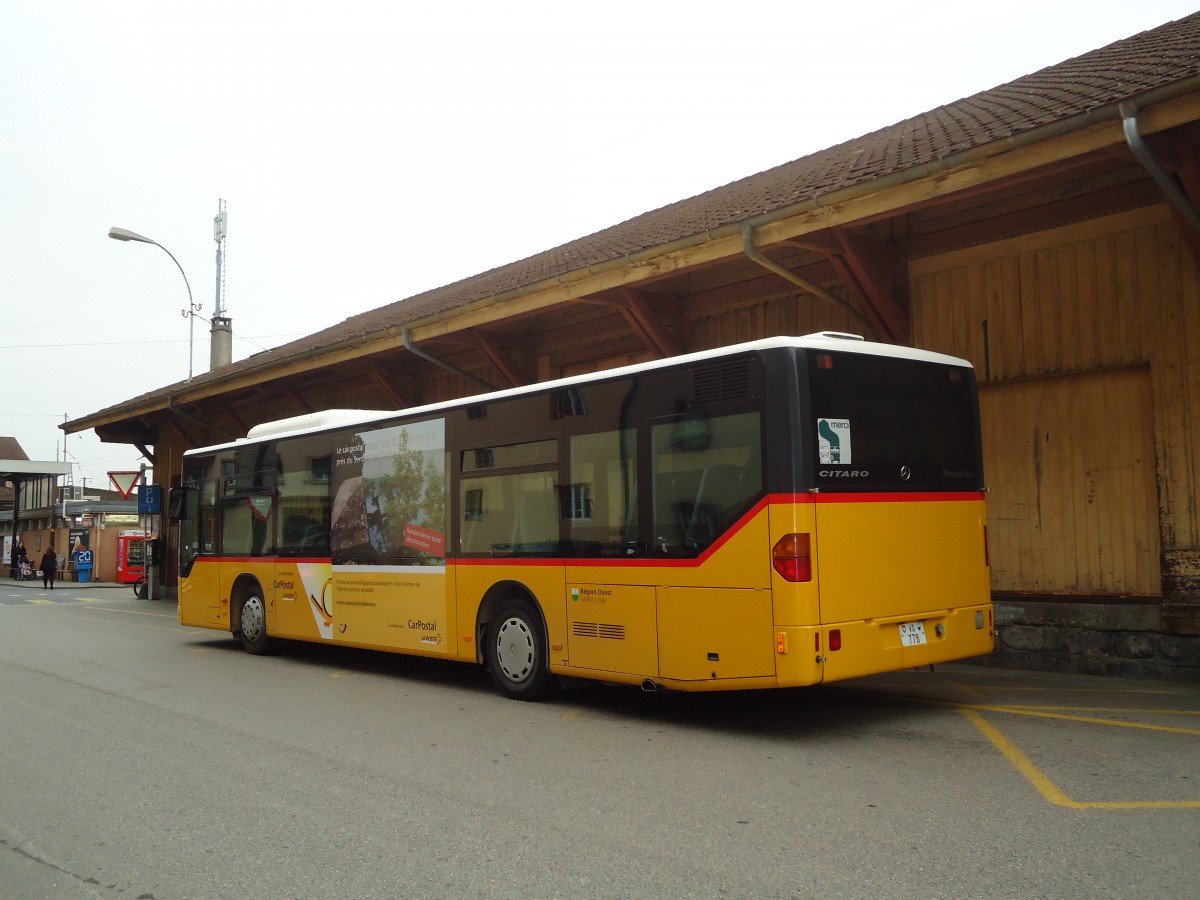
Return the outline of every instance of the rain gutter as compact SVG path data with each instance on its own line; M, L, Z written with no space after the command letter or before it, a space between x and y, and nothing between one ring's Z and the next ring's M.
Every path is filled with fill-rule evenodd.
M811 282L765 256L755 248L753 238L753 228L747 223L742 226L742 246L744 254L758 265L776 274L806 291L840 308L859 320L865 322L865 318L846 301L815 283Z
M1141 136L1137 118L1138 106L1132 101L1124 101L1119 106L1119 112L1123 120L1123 126L1126 142L1132 152L1158 185L1171 204L1196 232L1200 234L1200 215L1174 176L1165 170Z
M405 325L401 330L402 343L406 350L446 370L463 377L477 382L489 391L497 390L498 388L481 378L434 356L416 347L412 342L410 329Z

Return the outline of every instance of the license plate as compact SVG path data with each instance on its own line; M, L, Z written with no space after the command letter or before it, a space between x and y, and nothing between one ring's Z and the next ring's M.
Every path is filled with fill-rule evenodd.
M923 622L918 621L916 622L905 622L899 623L900 636L902 646L913 646L927 644L927 639Z

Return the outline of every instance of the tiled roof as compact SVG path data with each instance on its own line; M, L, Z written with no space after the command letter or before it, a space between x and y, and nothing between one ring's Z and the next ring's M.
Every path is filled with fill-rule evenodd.
M28 457L16 438L8 436L0 436L0 459L7 460L28 461Z
M638 216L604 230L452 284L351 317L340 324L192 380L193 385L284 362L293 357L459 308L475 301L742 222L830 194L1026 133L1200 74L1200 13L1196 13L852 140ZM121 407L168 393L160 389Z

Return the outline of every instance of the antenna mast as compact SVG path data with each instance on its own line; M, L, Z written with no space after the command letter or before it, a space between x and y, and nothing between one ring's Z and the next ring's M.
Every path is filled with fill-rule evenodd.
M216 255L216 292L215 311L211 321L210 371L229 365L232 358L232 331L231 320L225 315L225 282L224 261L227 224L225 200L219 199L218 215L214 219L214 240L217 244Z
M217 244L216 255L216 292L214 317L222 317L224 313L225 278L224 273L224 255L226 232L226 202L220 198L218 213L214 220L214 240Z

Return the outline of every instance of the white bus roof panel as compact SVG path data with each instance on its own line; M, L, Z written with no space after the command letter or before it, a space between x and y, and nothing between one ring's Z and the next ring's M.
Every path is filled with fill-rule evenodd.
M185 451L185 456L216 451L270 438L301 435L371 423L387 418L418 416L477 403L491 402L538 391L572 386L632 375L676 365L684 365L741 353L777 349L809 349L856 353L973 368L969 361L940 353L903 346L866 341L861 336L829 331L799 336L782 336L768 338L575 376L527 385L420 406L396 410L358 410L334 409L263 423L251 428L246 437L231 442Z

